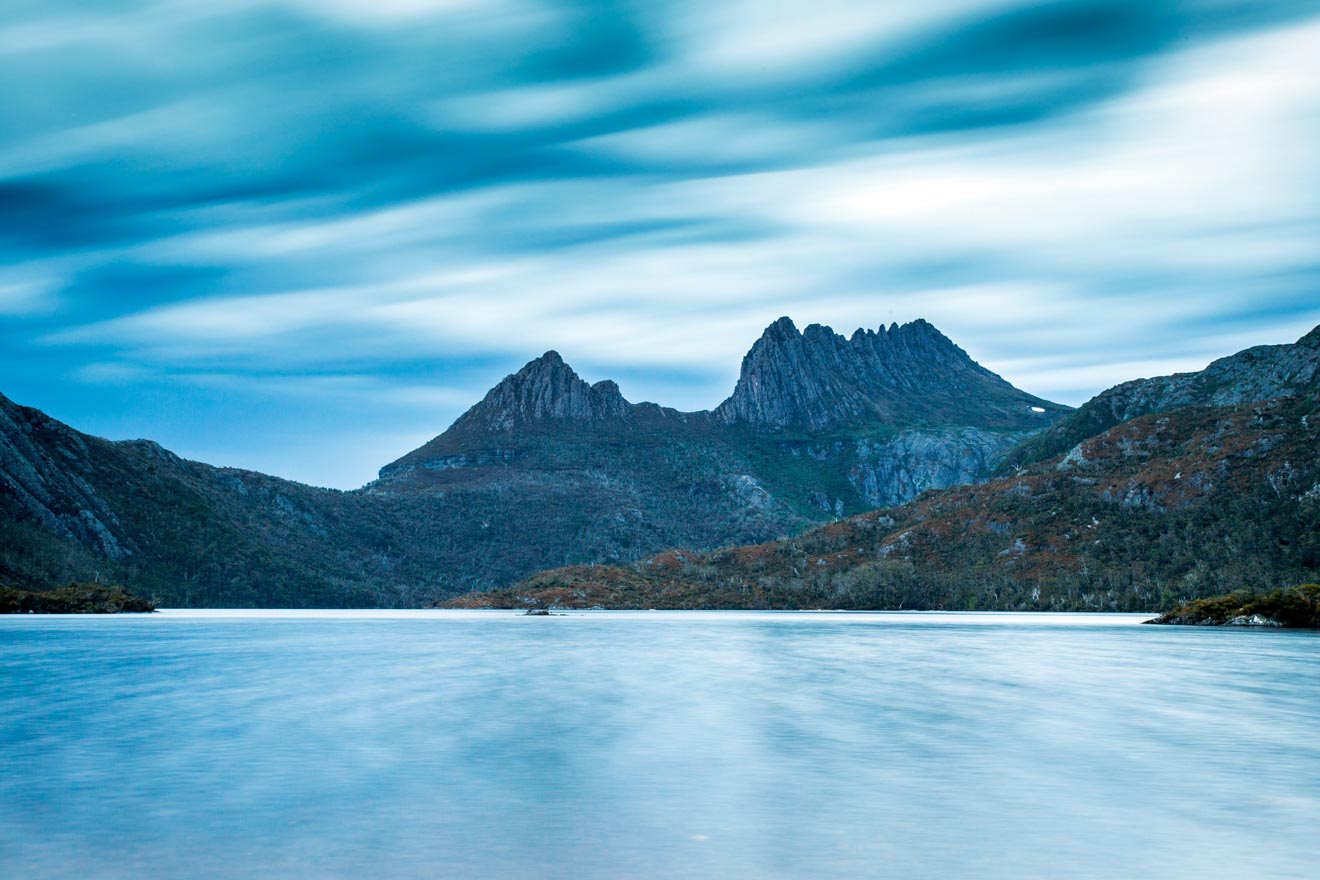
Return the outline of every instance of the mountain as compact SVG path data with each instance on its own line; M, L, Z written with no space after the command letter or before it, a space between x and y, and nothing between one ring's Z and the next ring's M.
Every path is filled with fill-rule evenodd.
M395 567L389 548L408 523L397 511L384 510L356 494L317 489L247 471L217 468L181 459L150 441L112 442L80 433L37 410L19 406L0 395L0 585L35 587L72 581L126 584L140 594L159 597L171 605L277 606L407 604L440 594L435 588L412 593L423 579L419 571L407 571L382 591L372 585L387 583Z
M0 579L18 586L111 579L167 605L414 605L464 591L502 586L548 565L603 562L626 563L673 544L703 548L767 540L875 506L909 500L924 490L985 479L1014 445L1065 415L1068 409L1025 394L983 368L925 321L842 337L816 324L800 333L787 318L773 324L748 354L735 393L713 412L682 413L650 403L629 403L614 382L586 383L553 351L503 380L435 440L381 469L379 479L354 493L320 490L265 475L185 461L149 441L111 442L85 435L34 410L0 399Z
M780 430L795 428L815 431L845 427L958 425L1023 430L1039 429L1049 422L1042 414L1067 412L1068 408L1025 394L975 361L924 319L873 331L859 329L848 339L821 325L812 325L800 334L789 318L781 318L764 333L745 358L735 392L713 412L722 422Z
M1223 406L1297 395L1315 388L1320 375L1320 326L1292 344L1256 346L1215 361L1202 371L1131 381L1110 388L1009 454L998 470L1005 473L1029 463L1062 454L1083 440L1132 418L1187 406Z
M748 352L733 394L712 412L683 413L649 403L629 404L612 381L588 385L552 351L502 381L442 435L382 469L371 491L404 493L536 479L562 481L570 474L601 474L650 495L676 489L724 499L724 503L753 513L751 529L778 535L806 523L914 498L924 490L984 479L1016 444L1070 412L1069 408L1024 393L981 366L924 320L856 333L849 339L817 324L800 333L786 316L770 326ZM696 545L717 544L727 532L723 515L710 520L714 530L692 534Z
M520 607L555 604L571 607L775 607L1066 610L1154 610L1196 597L1315 581L1320 572L1320 351L1315 330L1294 345L1256 348L1216 362L1202 372L1127 383L1103 393L1052 429L1056 436L1078 431L1088 413L1105 412L1117 422L1049 457L1028 459L1043 437L1031 440L1014 454L1024 463L1002 479L928 493L915 501L818 527L798 537L708 552L669 550L629 566L577 566L545 571L505 590L453 599L456 606Z

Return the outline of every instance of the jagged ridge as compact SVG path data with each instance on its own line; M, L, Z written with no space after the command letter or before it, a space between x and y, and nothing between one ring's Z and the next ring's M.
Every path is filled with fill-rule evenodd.
M848 339L817 323L799 333L790 318L776 320L745 356L735 392L713 412L723 422L771 429L800 428L811 430L883 424L892 426L939 425L1032 429L1049 424L1041 415L1069 409L1022 392L977 362L924 319L873 331L859 329Z

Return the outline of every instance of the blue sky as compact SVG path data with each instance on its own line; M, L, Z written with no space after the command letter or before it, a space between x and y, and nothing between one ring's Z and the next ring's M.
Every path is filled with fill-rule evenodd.
M443 429L498 379L552 347L589 379L616 378L628 398L692 409L714 406L732 389L741 356L766 325L782 314L844 330L924 317L1020 388L1073 405L1121 380L1192 368L1248 345L1292 341L1320 321L1320 10L1313 1L1061 2L589 2L366 0L7 0L0 10L0 393L108 438L150 437L185 456L347 489Z

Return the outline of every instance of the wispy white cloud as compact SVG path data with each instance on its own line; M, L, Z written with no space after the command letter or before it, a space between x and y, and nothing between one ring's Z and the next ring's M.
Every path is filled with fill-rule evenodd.
M809 5L744 3L597 4L270 0L223 4L142 1L110 19L58 1L26 15L0 13L0 77L31 85L0 107L0 251L0 314L24 316L7 371L43 388L65 379L125 392L117 402L187 438L191 408L159 403L201 393L288 434L294 419L327 421L336 408L364 414L380 437L400 438L422 421L438 431L504 373L553 347L590 378L620 377L626 396L687 408L712 407L730 390L745 348L778 315L850 329L926 316L988 366L1030 391L1072 402L1138 373L1191 368L1249 343L1293 339L1319 319L1320 237L1320 75L1318 18L1294 2L1062 3L1017 6L986 0L900 5L837 0ZM356 437L354 475L387 453ZM95 414L92 396L65 393L70 409Z

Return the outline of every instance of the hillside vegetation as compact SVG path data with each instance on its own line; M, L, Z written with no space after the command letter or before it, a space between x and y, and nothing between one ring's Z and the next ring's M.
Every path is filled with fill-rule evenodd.
M457 600L463 606L515 607L542 604L582 607L862 608L1152 611L1192 598L1256 587L1315 580L1320 572L1320 440L1315 394L1234 407L1190 407L1124 422L1056 457L995 481L928 493L913 503L844 519L792 538L704 553L668 551L624 569L577 567L545 572L504 591Z
M121 587L73 583L54 590L35 592L0 587L0 614L135 613L145 613L154 611L154 605L150 601L129 593Z
M1297 587L1277 590L1263 594L1256 594L1246 591L1237 591L1229 595L1194 600L1182 604L1146 623L1180 625L1253 626L1307 628L1320 628L1320 584L1305 584Z

